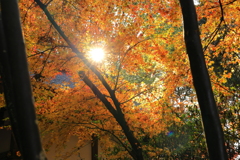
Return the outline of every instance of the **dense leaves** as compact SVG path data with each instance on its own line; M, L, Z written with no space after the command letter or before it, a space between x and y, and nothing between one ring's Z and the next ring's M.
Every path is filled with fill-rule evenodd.
M67 43L34 0L20 0L19 4L27 48L28 60L36 107L41 130L47 148L56 143L60 149L71 136L78 136L77 147L72 149L76 152L90 140L93 134L98 136L102 150L102 156L114 159L121 158L130 158L133 147L117 118L111 113L79 75L79 71L84 72L87 77L97 88L118 113L122 113L130 132L136 139L145 159L151 158L168 157L183 159L192 158L208 158L197 100L193 89L190 68L183 39L183 28L179 2L174 0L168 1L160 1L156 0L148 1L128 1L110 0L106 1L50 0L41 1L44 5L60 29L79 52L81 56ZM240 2L235 0L213 1L202 0L196 5L201 35L206 61L226 138L229 157L230 160L239 153L239 139L238 135L239 129L239 78L240 73L239 50L239 29L240 22L238 17ZM90 58L89 51L98 47L103 48L106 54L104 60L100 62L95 62ZM97 75L89 68L93 68L101 74L102 79ZM91 63L86 65L85 61L80 57L84 56ZM103 82L103 78L111 89L110 91Z

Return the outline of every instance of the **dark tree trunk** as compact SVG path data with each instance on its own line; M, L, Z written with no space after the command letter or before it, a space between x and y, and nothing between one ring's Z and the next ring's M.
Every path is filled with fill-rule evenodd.
M131 150L127 150L134 160L143 160L142 149L141 145L137 139L135 137L128 124L127 123L123 113L120 107L120 103L117 100L112 98L115 104L115 107L119 109L115 110L111 103L106 99L106 98L98 89L92 82L85 74L85 73L81 71L80 70L79 75L85 83L86 84L90 87L93 92L102 102L108 110L113 116L121 127L126 137L132 148Z
M6 88L8 93L10 91L11 101L7 101L7 107L12 107L8 110L12 116L11 121L13 120L13 131L17 131L17 140L20 145L20 149L23 159L30 160L39 160L46 159L41 145L39 132L37 124L30 82L29 74L26 56L25 47L23 39L19 13L17 0L1 0L1 11L2 15L3 31L5 35L1 40L5 41L6 47L6 51L5 49L1 51L5 58L1 61L5 61L5 64L9 64L8 68L3 67L4 75L11 83L7 82Z
M16 115L16 111L14 107L14 99L12 90L12 80L10 72L10 67L8 61L8 56L6 50L5 33L4 35L2 20L2 16L0 12L0 72L2 89L3 89L6 106L6 109L11 122L11 126L14 133L15 134L18 147L20 147L20 142L19 129L17 123ZM1 116L0 118L1 120Z
M98 138L94 133L92 136L91 152L91 159L94 160L98 160L99 159L98 156Z
M213 94L209 76L206 66L202 47L200 38L196 12L193 0L180 0L182 10L184 25L184 30L185 42L188 56L189 56L190 63L193 79L195 89L197 93L198 101L200 106L202 117L205 133L208 149L209 155L211 160L227 160L227 156L226 151L224 144L224 137L217 109Z

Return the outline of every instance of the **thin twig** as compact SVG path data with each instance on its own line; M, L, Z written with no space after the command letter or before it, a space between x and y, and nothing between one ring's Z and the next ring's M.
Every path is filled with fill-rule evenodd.
M149 38L139 41L133 45L128 48L125 52L121 61L119 59L119 63L120 63L118 68L117 77L115 85L114 90L116 90L118 84L121 68L122 70L122 64L127 54L135 47L139 44L150 39L151 38Z
M152 89L153 87L150 88L145 90L141 92L140 92L127 100L123 102L120 103L122 104L127 103L128 102L135 98L148 91Z
M92 129L98 129L102 131L106 132L110 134L115 138L116 138L119 143L123 146L126 151L130 153L131 152L127 146L112 132L103 128L101 128L98 126L94 124L90 123L84 123L78 122L74 123L76 122L71 122L70 124L80 124L91 125L95 127L96 128L87 127L86 125L87 128ZM69 124L70 123L68 122L62 122L65 123Z
M220 21L218 25L215 30L214 30L210 36L210 39L208 43L204 48L203 46L203 53L207 50L208 46L212 43L213 40L216 36L220 29L220 27L222 23L223 21L224 23L224 13L222 4L221 0L219 0L220 8L221 12L221 16Z

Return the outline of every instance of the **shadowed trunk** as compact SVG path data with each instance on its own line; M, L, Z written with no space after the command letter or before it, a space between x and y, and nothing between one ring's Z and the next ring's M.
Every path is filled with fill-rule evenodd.
M215 100L213 94L209 76L206 66L201 42L200 38L196 12L193 0L180 0L182 10L184 25L184 31L185 41L187 52L189 59L193 78L194 86L197 94L199 105L200 106L205 133L208 149L209 155L211 160L227 160L227 156L226 151L224 144L224 139L223 132L220 121L217 109Z
M18 0L1 0L1 7L3 30L4 36L1 35L1 41L4 41L6 45L6 49L2 48L1 54L4 54L3 58L4 63L9 65L7 67L3 67L3 72L5 80L7 86L4 88L5 94L10 95L10 99L11 100L7 99L7 105L10 116L13 129L17 138L17 142L18 142L23 159L28 160L41 160L46 159L41 145L39 132L37 124L34 106L31 87L30 83L29 72L27 63L25 47L22 32L19 13L18 4Z

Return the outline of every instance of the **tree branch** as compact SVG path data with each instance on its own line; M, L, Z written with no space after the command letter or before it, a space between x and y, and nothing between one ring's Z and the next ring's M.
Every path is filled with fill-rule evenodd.
M97 76L109 93L112 98L113 96L113 99L115 99L115 98L114 92L108 84L104 78L98 70L85 58L83 53L78 50L75 46L65 34L59 26L55 21L49 12L46 7L48 7L47 6L43 4L40 0L35 0L35 1L44 12L50 22L54 27L60 35L62 37L72 50L73 52L77 54L79 58L83 61L86 66L93 71L96 76ZM117 104L116 100L114 100L114 105L116 102Z
M89 87L93 92L104 104L111 113L112 115L116 115L117 114L115 109L114 108L111 104L106 98L98 89L88 78L83 71L79 71L79 73L78 73L80 77L85 83L85 84L89 86Z
M78 56L89 69L93 71L95 75L96 75L108 92L111 97L116 108L116 111L111 104L97 88L97 87L93 85L89 79L86 79L86 76L83 75L81 71L79 75L88 83L88 84L96 96L100 97L102 101L113 115L121 127L122 127L123 131L132 147L131 155L134 159L139 160L143 160L142 149L140 144L136 138L134 137L133 133L130 129L125 119L121 109L120 107L120 103L117 99L115 93L115 91L111 89L111 88L98 70L85 58L83 53L80 52L68 38L57 24L49 12L44 4L39 0L35 0L35 1L44 12L47 17L51 23L55 28L60 35L66 42L72 50L72 51L78 55Z
M118 108L118 110L115 110L113 106L111 104L106 98L98 89L88 78L83 71L80 71L79 74L80 78L90 87L93 92L104 104L110 112L114 117L118 123L122 128L124 133L128 140L132 148L132 151L128 153L136 160L143 160L142 154L142 150L141 145L138 141L134 136L133 133L130 129L124 117L124 115L120 107L120 102Z

